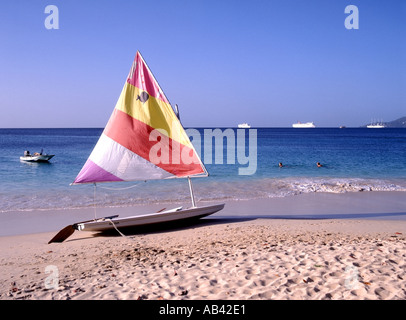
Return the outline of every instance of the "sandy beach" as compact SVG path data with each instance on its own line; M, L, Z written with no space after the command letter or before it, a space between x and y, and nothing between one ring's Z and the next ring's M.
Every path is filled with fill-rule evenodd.
M357 300L361 299L382 300L406 299L406 210L404 193L376 192L336 195L311 195L303 197L227 203L224 211L193 224L175 228L128 234L125 238L117 234L104 235L76 232L63 243L46 244L58 230L51 222L52 230L43 230L37 225L37 233L28 234L14 229L15 235L7 235L3 223L3 235L0 239L1 257L0 300L101 299L181 300L211 299L216 300L257 300L261 299L296 300ZM60 228L75 221L66 222L64 214L60 213ZM104 208L101 213L110 213L119 209ZM121 208L124 215L129 209Z

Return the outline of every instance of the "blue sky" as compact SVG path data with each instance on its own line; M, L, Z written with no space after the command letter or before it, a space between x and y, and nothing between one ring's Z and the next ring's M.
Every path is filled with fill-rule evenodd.
M5 0L0 2L0 127L104 127L116 103L136 52L140 51L172 104L179 104L183 124L187 127L229 127L245 121L254 126L271 127L286 127L297 121L314 121L317 126L360 126L374 119L389 121L406 115L406 1L340 0L301 1L285 0L278 1L198 0L145 1ZM352 4L359 8L359 30L348 30L344 27L345 7ZM45 7L52 4L59 8L59 30L49 30L44 27Z

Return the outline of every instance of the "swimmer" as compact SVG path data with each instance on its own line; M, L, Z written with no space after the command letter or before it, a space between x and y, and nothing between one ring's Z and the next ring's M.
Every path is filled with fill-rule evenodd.
M321 165L320 162L317 162L317 167L322 167L322 163Z

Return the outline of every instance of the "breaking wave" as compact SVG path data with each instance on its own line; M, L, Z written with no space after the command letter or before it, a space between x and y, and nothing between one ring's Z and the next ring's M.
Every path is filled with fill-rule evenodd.
M142 183L131 189L113 188L106 189L102 186L97 188L96 198L94 198L94 190L92 186L69 187L65 190L56 189L56 190L49 189L42 192L38 190L32 193L13 192L12 196L8 193L0 194L1 212L43 210L93 207L96 203L97 207L116 207L156 203L190 202L189 186L184 178L172 181L165 181ZM196 201L239 200L244 200L293 196L305 193L336 193L359 192L388 191L406 191L406 179L392 179L388 180L352 178L263 178L249 179L240 178L230 179L209 179L194 179L193 183Z

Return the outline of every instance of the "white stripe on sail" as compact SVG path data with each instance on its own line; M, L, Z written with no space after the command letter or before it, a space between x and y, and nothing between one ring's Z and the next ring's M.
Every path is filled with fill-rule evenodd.
M102 168L121 179L127 181L137 180L162 179L172 177L172 174L160 168L124 147L107 136L103 133L89 157L89 159Z

